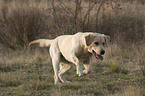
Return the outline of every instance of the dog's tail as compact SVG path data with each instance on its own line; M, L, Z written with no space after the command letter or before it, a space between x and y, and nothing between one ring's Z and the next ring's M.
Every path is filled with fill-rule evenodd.
M37 39L39 40L35 40L29 43L28 47L33 44L39 44L40 47L48 47L52 45L50 44L54 41L53 40L45 39Z

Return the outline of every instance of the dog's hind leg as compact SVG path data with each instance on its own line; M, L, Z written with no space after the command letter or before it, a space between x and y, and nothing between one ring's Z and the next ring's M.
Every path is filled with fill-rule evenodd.
M58 47L57 44L55 44L51 46L49 52L50 50L50 55L52 59L52 61L54 72L54 78L55 84L60 84L58 74L60 61L60 52Z
M69 83L71 81L67 81L65 78L64 79L62 75L68 70L71 68L71 64L69 64L61 63L60 66L59 74L58 74L60 79L62 82L63 83Z
M60 84L58 76L59 65L59 61L55 59L52 59L53 66L54 72L54 78L55 84Z

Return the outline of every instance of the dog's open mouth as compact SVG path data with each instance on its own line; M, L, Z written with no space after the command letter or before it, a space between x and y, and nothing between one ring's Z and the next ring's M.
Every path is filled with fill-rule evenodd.
M93 50L93 52L92 52L95 57L100 60L103 60L103 56L102 56L98 54Z

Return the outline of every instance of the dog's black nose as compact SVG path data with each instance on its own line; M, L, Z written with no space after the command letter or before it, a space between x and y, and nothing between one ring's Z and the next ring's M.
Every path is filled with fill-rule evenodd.
M101 55L103 55L105 54L105 50L101 50L100 54L101 52Z

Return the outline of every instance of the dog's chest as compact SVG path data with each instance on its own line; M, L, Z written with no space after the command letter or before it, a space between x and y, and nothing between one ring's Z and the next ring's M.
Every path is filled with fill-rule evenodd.
M80 52L76 53L76 55L78 59L83 61L88 59L93 55L87 51L81 50Z

